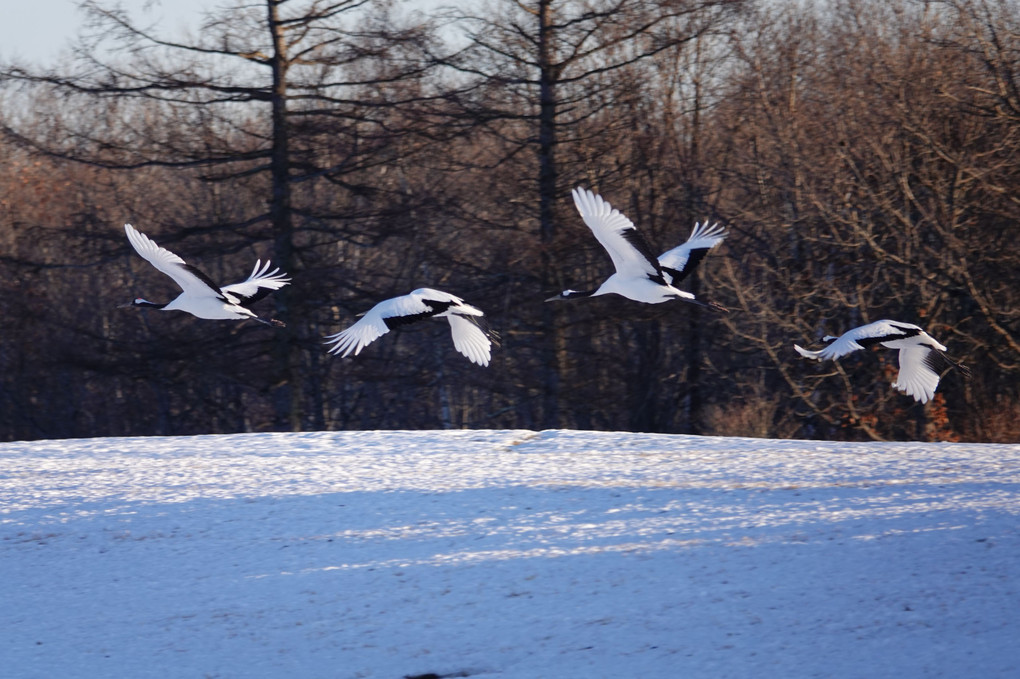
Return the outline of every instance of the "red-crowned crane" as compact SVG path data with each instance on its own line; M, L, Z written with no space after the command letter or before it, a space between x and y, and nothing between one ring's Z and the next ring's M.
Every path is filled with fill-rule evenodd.
M328 352L345 356L358 355L364 347L394 328L431 318L444 317L448 320L455 349L473 362L481 366L487 366L491 359L491 344L498 344L498 335L486 326L483 312L452 294L429 288L420 288L408 294L379 302L350 327L326 338L328 344L334 345Z
M171 302L160 304L139 298L124 306L148 307L167 311L178 310L189 313L199 318L214 320L236 320L251 319L270 325L283 326L282 321L261 319L248 307L272 292L288 284L291 280L277 268L269 272L270 261L263 265L258 261L248 278L241 282L220 287L199 269L186 263L182 258L157 244L128 223L124 227L129 241L137 253L161 272L172 278L183 292Z
M968 368L945 355L947 347L938 342L917 325L889 320L880 320L853 329L838 337L829 335L822 339L829 345L817 351L809 351L795 344L794 348L802 356L816 360L837 359L855 351L877 345L898 350L899 374L892 386L924 404L932 398L939 383L941 366L939 359L961 371L967 377L970 373Z
M647 243L630 220L601 197L587 189L575 188L572 192L574 202L585 223L611 257L616 271L598 288L585 291L565 290L548 301L616 294L635 301L652 304L678 299L725 311L723 307L711 302L696 300L694 294L674 287L692 272L708 251L726 238L727 231L718 225L696 224L692 234L685 243L664 253L656 259Z

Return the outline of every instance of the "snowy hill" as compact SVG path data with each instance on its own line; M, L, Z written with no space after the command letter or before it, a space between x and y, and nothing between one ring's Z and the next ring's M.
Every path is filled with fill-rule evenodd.
M74 440L0 444L0 675L9 678L189 677L384 678L423 676L523 678L1020 677L1020 445L934 444L860 444L563 431L457 431L453 432L348 432Z

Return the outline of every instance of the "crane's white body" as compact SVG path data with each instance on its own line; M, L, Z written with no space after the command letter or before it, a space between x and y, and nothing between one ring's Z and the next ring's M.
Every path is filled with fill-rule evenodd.
M288 284L291 280L277 269L269 272L270 262L263 264L258 260L249 277L241 282L220 287L199 270L185 262L182 258L157 244L129 224L125 224L125 231L129 241L137 253L161 272L172 278L183 292L170 302L162 305L140 298L134 300L133 305L153 307L167 311L180 310L191 314L199 318L213 320L231 320L250 319L262 321L246 304L253 303L272 290L277 290Z
M444 317L448 320L455 349L473 362L481 366L487 366L491 359L491 347L496 335L480 324L484 313L479 309L464 302L461 298L446 292L428 288L420 288L406 295L385 300L377 304L364 314L362 318L350 327L325 339L334 345L328 352L345 356L358 355L364 347L388 332L394 327L430 318Z
M656 304L676 299L694 301L695 294L681 290L674 285L692 271L705 252L724 240L726 231L716 225L710 226L697 224L689 239L683 244L664 253L656 259L632 222L600 196L586 189L576 188L572 191L573 200L583 220L612 259L616 271L596 289L588 292L566 290L552 300L615 294L643 303Z
M889 320L880 320L851 330L838 337L828 336L823 340L829 342L828 346L816 351L809 351L795 344L794 348L802 356L819 361L838 358L875 344L898 351L899 374L892 386L923 403L932 399L939 382L940 376L933 361L933 352L943 353L947 348L929 335L917 325Z

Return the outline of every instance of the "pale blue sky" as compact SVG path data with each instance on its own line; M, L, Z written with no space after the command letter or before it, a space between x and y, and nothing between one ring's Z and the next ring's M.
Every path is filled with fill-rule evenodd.
M79 31L82 16L78 9L78 0L0 0L0 57L6 60L16 57L35 63L46 63L54 60L67 49ZM197 25L201 18L203 8L216 7L219 3L208 0L123 0L120 4L134 13L137 18L146 23L158 20L162 27L171 32L179 31L189 26Z
M16 57L38 65L52 62L68 49L79 31L83 17L78 8L79 0L0 0L0 59L6 61ZM232 0L120 0L120 5L130 10L138 21L145 24L158 21L161 29L173 37L179 32L199 24L204 10L233 4ZM425 7L442 3L438 0L412 0L406 4L411 7ZM111 0L107 3L110 7L118 4L116 0Z

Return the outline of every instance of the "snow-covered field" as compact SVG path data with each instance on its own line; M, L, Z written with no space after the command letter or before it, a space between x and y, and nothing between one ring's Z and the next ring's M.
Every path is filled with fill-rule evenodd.
M1020 445L932 444L858 444L564 431L460 431L452 432L348 432L74 440L0 444L0 676L5 678L282 677L287 679L433 676L495 678L573 678L1020 677Z

